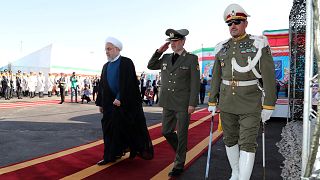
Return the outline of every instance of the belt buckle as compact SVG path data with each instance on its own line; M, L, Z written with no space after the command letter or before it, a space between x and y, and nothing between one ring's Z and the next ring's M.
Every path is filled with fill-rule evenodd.
M231 82L231 86L238 86L238 81L232 80Z

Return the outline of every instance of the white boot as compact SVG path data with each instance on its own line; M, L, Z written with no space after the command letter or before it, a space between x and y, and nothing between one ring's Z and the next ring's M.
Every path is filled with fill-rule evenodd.
M254 163L255 157L255 153L248 152L244 151L240 151L239 168L239 180L250 180L250 178L252 171Z
M227 155L232 171L232 175L230 179L228 180L238 180L239 174L239 147L237 143L236 145L235 145L231 147L229 147L225 146Z

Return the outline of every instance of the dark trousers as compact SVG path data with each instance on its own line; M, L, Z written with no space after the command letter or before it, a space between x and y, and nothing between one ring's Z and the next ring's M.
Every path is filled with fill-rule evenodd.
M184 167L185 162L186 158L187 146L188 131L190 116L187 111L178 111L170 110L165 108L163 109L162 118L162 133L163 135L176 153L176 156L174 162L174 168L179 169L183 169ZM177 128L177 132L175 132L176 126Z
M93 101L95 101L95 96L98 92L97 86L96 88L94 85L92 94L93 96Z
M18 99L22 98L21 97L22 87L17 86L17 91L16 91Z
M5 86L7 87L2 87L3 89L2 88L3 94L5 99L8 100L9 98L9 87Z
M156 99L155 104L157 104L159 100L159 93L157 88L154 88L153 102L156 95Z
M108 132L109 130L110 132L110 124L112 111L108 111L110 112L105 112L103 113L103 117L101 121L103 134L104 147L104 151L103 158L105 161L112 161L116 160L116 150L112 147L111 142L111 138L112 138Z
M201 90L199 94L200 96L200 101L202 105L204 103L205 95L205 90Z
M60 92L61 102L64 102L65 100L65 87L61 86L60 88Z
M41 91L39 93L39 98L43 98L44 97L44 93L45 92Z
M77 102L77 97L78 91L77 87L71 87L71 102L73 102L73 97L75 97L75 102Z
M141 99L144 99L146 88L147 87L141 87Z
M34 98L35 96L35 92L33 91L29 91L29 94L30 98Z
M85 95L83 95L81 99L82 99L82 104L85 99L87 102L87 103L91 101L90 97Z

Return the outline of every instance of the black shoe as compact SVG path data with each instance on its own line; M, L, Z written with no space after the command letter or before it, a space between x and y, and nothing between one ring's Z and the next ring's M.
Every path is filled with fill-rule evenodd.
M100 166L105 165L111 162L115 162L115 160L111 161L112 160L101 160L96 164Z
M171 172L169 172L168 176L172 177L176 177L182 174L183 173L183 169L179 169L173 168Z
M62 101L58 103L60 104L64 103L62 102Z
M131 151L129 157L129 159L133 159L137 156L137 152L133 151Z

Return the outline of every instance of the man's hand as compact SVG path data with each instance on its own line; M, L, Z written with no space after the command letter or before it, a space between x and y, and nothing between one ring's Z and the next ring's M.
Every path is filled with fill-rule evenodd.
M103 113L103 108L101 107L99 107L99 112L102 113Z
M161 46L157 51L158 53L162 53L166 51L169 47L170 42L167 42Z
M269 120L273 112L273 110L271 110L263 109L261 113L261 118L263 123L264 123L268 120Z
M190 114L194 112L195 111L195 107L193 106L188 106L188 114Z
M113 103L113 105L118 106L122 105L121 104L119 100L115 99Z
M216 112L216 106L208 106L208 111L211 112L212 116L214 116L216 114L215 110Z

